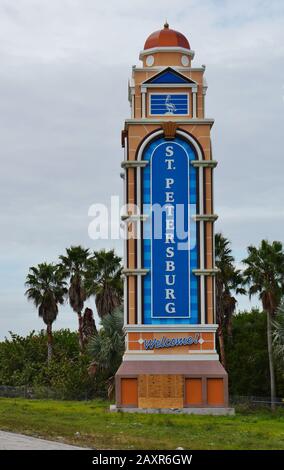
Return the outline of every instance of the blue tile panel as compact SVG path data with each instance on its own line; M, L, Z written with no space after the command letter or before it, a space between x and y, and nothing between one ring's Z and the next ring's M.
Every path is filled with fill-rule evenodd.
M191 272L198 267L198 252L197 229L196 223L191 216L196 214L197 200L197 169L189 164L189 177L190 217L190 305L189 318L153 318L152 313L151 270L151 218L149 217L143 224L142 261L144 267L151 271L143 278L143 323L148 324L158 325L161 324L195 324L199 323L199 282L197 277ZM162 138L150 143L145 150L142 159L150 162L142 171L142 201L144 208L143 213L150 215L151 194L151 156L155 148L160 144L165 142L170 143ZM194 151L190 144L182 140L177 138L173 142L183 145L186 150L190 160L195 160L196 156Z

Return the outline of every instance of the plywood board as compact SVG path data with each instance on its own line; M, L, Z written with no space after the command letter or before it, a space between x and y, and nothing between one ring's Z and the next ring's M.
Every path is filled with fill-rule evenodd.
M138 407L141 408L155 409L160 408L176 409L183 408L183 398L167 398L169 399L163 398L165 399L157 398L142 398L138 400Z
M138 379L138 406L142 408L176 408L183 407L184 393L184 381L182 375L152 375L140 375Z

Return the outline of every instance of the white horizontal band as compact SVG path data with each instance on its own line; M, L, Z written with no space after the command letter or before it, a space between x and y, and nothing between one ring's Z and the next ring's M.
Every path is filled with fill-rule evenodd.
M149 163L148 161L140 160L141 161L135 160L125 160L121 162L121 167L124 168L140 167L144 167L148 165Z
M140 325L134 324L136 325L125 325L125 329L126 333L135 332L171 332L169 333L176 332L209 332L216 333L218 326L217 324L199 324L189 325L191 324L183 325L175 325L177 324L171 325Z
M201 119L197 118L191 119L178 118L177 116L171 116L171 119L160 116L164 118L162 119L151 119L147 118L139 119L126 119L125 122L125 129L127 129L129 124L130 125L140 125L155 124L161 126L161 123L168 122L166 121L174 122L179 124L188 125L192 124L197 125L204 125L206 124L211 126L212 127L214 123L214 119L210 118L205 118Z
M147 55L162 52L177 52L181 53L185 55L189 55L192 58L194 58L195 52L192 50L187 48L172 46L174 47L156 47L147 49L140 51L139 58L140 59Z
M143 67L137 67L135 64L132 68L133 71L143 72L148 71L146 72L152 71L156 72L154 71L160 72L160 71L168 69L169 66L162 66L164 65L149 67L151 66ZM204 72L206 68L205 66L197 67L187 67L175 65L176 66L171 66L171 68L182 73L185 72Z
M126 353L123 357L123 361L182 361L219 361L219 355L214 351L210 355L210 351L206 351L206 355L199 352L194 354L193 352L186 354L156 354L146 354L143 350L140 354L138 353L130 354L132 353Z
M149 271L148 269L144 269L142 268L138 269L132 268L134 269L128 268L126 268L122 270L122 274L128 276L140 276L147 275Z
M217 166L218 162L214 160L193 160L190 162L192 166L197 167L208 167L215 168Z

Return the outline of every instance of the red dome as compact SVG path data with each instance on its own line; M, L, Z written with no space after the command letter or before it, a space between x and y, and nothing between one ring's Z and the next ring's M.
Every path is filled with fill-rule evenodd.
M146 41L144 46L144 50L153 48L158 47L180 47L190 49L190 45L186 37L181 33L174 30L170 29L168 24L166 23L163 30L156 31L149 36Z

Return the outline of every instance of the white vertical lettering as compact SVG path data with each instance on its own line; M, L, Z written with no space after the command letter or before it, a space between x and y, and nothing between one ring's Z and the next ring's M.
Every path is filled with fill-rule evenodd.
M166 270L167 272L174 271L175 269L175 265L174 261L166 261Z
M175 304L173 303L167 303L165 307L166 313L176 313Z
M166 244L170 243L175 244L174 235L173 233L166 233L165 236L166 240Z
M173 167L174 159L167 159L165 160L167 164L167 170L175 170L175 169L174 165Z
M167 192L165 193L166 197L166 203L170 202L174 202L174 192Z
M167 275L169 274L165 275L166 284L169 285L175 285L175 279L176 275Z
M166 248L166 255L169 259L170 258L174 257L174 247L170 247L172 246Z
M165 289L166 291L166 300L175 300L176 298L174 293L174 289Z
M172 156L174 154L173 147L174 146L167 146L166 149L166 154L167 158L168 156Z
M171 187L174 183L174 179L172 178L166 178L166 189L170 189Z

